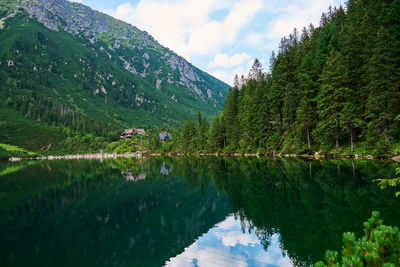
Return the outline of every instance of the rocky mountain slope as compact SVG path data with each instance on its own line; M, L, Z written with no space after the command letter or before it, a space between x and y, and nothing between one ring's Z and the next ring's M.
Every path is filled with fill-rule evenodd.
M200 70L169 49L162 46L151 36L135 27L92 9L84 5L63 0L2 0L0 4L0 79L0 98L11 99L14 104L16 96L23 98L27 95L39 100L44 99L50 102L63 114L72 111L121 126L138 125L180 125L185 117L195 115L199 110L208 117L221 110L227 93L228 85Z

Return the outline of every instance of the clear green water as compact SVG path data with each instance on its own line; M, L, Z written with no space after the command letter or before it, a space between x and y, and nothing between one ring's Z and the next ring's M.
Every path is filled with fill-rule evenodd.
M340 249L341 236L344 231L354 231L359 236L362 232L362 224L370 215L372 210L379 210L385 224L400 225L400 200L395 198L392 190L380 190L372 180L376 178L393 176L395 167L393 163L363 160L326 160L234 158L201 157L197 158L151 158L140 159L79 160L63 161L37 161L13 163L0 163L0 266L252 266L307 266L322 259L326 249Z

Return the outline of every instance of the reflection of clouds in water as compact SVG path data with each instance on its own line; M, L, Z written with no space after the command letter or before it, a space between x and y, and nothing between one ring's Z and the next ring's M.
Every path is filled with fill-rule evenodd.
M271 244L268 249L268 251L259 251L255 256L256 261L260 263L259 267L260 266L270 266L287 267L294 266L292 262L287 256L283 257L282 255L282 251L279 246L279 236L278 234L274 234L271 239Z
M231 215L211 229L190 246L186 248L184 252L171 259L166 264L166 266L244 266L273 266L282 267L293 266L293 264L287 256L283 256L279 244L279 234L274 234L271 238L271 244L266 252L254 232L250 234L242 232L240 221L235 220L233 215Z
M237 244L243 245L245 246L250 245L254 245L260 243L260 242L257 237L250 234L244 234L240 231L232 231L228 232L219 232L215 233L215 235L218 239L222 240L223 245L226 246L234 246Z
M190 246L181 254L167 262L166 266L174 267L199 266L215 267L226 266L248 266L246 258L240 255L235 255L227 251L219 250L221 249L211 247L201 248L195 243Z
M276 265L281 267L292 266L293 266L293 264L289 258L287 257L281 257L283 258L279 258Z
M294 265L288 257L281 257L281 256L277 258L277 256L271 253L266 252L262 253L263 252L256 254L256 262L258 262L260 264L256 266L269 266L286 267L290 267Z
M216 227L220 228L221 229L227 229L227 230L232 228L237 225L238 222L235 220L234 216L227 216L225 220L217 224Z

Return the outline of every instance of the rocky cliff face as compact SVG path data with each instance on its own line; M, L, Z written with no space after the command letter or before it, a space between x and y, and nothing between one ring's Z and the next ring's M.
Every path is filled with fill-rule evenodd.
M73 111L78 111L97 118L127 126L141 124L180 125L187 116L195 116L199 110L209 119L222 109L227 93L228 85L202 71L169 49L164 47L145 31L78 3L74 3L64 0L0 0L0 88L6 89L13 94L26 94L26 89L40 98L44 97Z
M99 42L104 42L109 46L97 48L100 52L108 53L110 60L113 60L109 51L117 52L118 58L114 60L121 60L124 68L133 74L151 80L155 88L162 90L166 84L172 85L190 91L188 92L204 101L215 105L223 103L224 98L227 86L221 82L215 81L221 88L213 88L209 86L203 76L207 75L195 67L184 59L168 49L162 46L151 36L146 32L141 31L135 27L92 9L84 5L77 3L72 3L65 0L22 0L17 2L16 6L25 10L31 17L36 19L49 29L56 31L64 31L79 38L89 40L92 45ZM134 54L134 57L127 57L126 50L131 50L129 54Z

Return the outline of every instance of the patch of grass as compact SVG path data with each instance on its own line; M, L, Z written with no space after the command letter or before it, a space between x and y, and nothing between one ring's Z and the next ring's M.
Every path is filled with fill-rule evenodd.
M35 162L33 161L23 161L18 164L14 164L3 169L0 169L0 177L6 175L16 172L17 172L22 169L31 165L35 164Z
M24 149L14 145L12 145L0 143L0 147L10 152L21 152L29 154L29 155L33 155L35 153L31 152L30 152Z
M105 147L106 144L103 138L93 136L88 134L84 135L71 131L67 128L46 125L23 115L19 112L9 108L0 106L0 141L5 145L0 146L0 158L8 158L13 156L20 157L26 157L36 155L47 155L52 154L58 155L67 154L88 153L97 152L100 148Z

